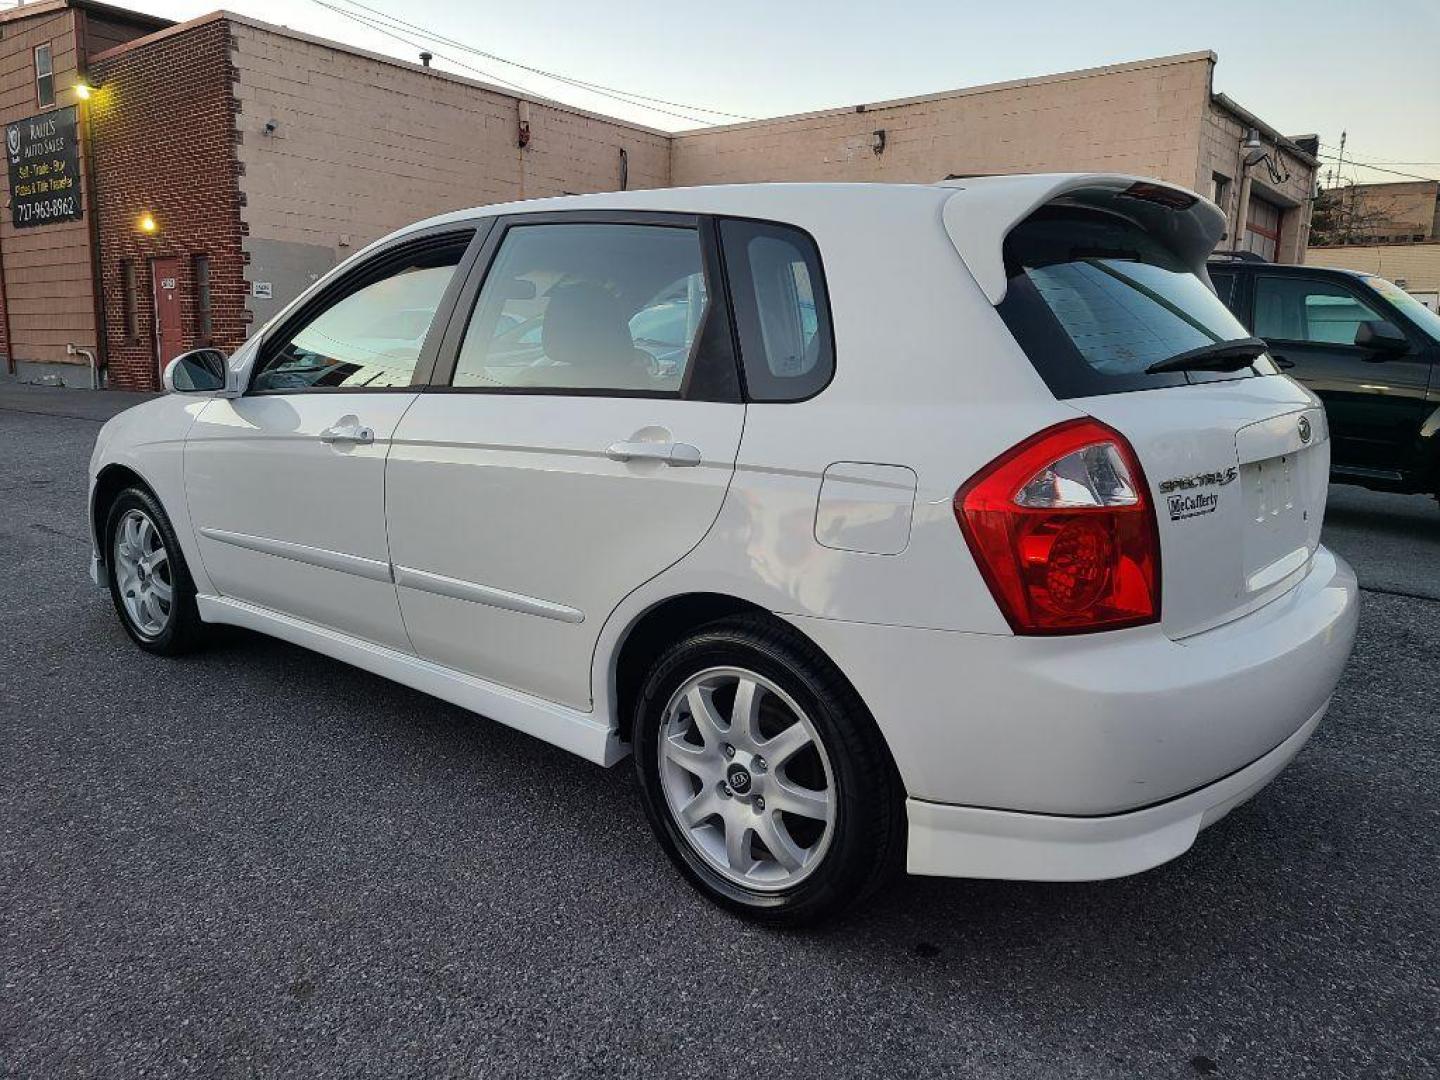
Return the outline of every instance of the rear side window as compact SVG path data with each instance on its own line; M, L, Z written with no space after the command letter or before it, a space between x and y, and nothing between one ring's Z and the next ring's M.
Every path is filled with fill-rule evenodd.
M724 220L720 225L728 275L731 280L748 396L751 401L798 401L815 395L828 384L834 372L834 351L825 286L818 253L808 234L790 226L742 220Z
M1138 225L1116 214L1077 208L1046 208L1015 228L1005 242L1005 256L1010 285L999 312L1056 397L1076 397L1270 373L1275 369L1264 359L1237 373L1174 372L1147 374L1149 365L1215 343L1250 336L1221 299L1165 246Z

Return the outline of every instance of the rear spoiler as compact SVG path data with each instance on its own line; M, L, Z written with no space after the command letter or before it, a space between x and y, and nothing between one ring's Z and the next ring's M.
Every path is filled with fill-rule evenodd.
M1215 204L1188 190L1148 178L1120 174L1074 173L977 177L943 182L940 186L955 189L955 194L944 204L943 219L948 234L970 272L992 304L999 305L1006 295L1008 280L1004 264L1003 243L1012 229L1042 206L1056 201L1119 210L1159 239L1205 280L1205 262L1226 230L1226 217Z

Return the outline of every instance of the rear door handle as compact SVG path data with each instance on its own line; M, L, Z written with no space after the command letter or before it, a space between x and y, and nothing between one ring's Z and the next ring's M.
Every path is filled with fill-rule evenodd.
M373 429L355 424L341 425L337 424L321 431L318 436L321 441L328 443L372 444L375 438Z
M606 456L612 460L623 462L654 461L674 467L694 467L700 465L701 455L699 449L687 443L670 442L623 441L611 444L606 451Z

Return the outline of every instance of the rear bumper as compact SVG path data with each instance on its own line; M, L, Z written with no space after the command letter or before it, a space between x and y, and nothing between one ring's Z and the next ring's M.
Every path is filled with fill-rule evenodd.
M1320 724L1328 702L1297 731L1270 752L1236 772L1201 789L1160 804L1124 814L1094 817L1069 817L1008 812L907 800L909 823L907 870L918 875L1046 881L1102 880L1138 873L1178 857L1192 846L1200 830L1212 825L1263 788L1294 758Z
M1283 596L1232 623L1176 641L1156 626L1074 637L1035 638L952 632L791 617L849 676L877 720L911 798L918 803L1075 818L1097 818L1138 812L1213 785L1269 756L1322 714L1351 652L1359 609L1354 575L1344 561L1320 547L1303 579Z

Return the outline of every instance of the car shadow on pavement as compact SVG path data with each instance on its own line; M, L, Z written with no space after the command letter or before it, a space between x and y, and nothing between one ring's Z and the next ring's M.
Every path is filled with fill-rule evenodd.
M903 876L870 903L812 930L753 931L820 943L843 952L877 947L922 961L984 963L995 954L1045 954L1047 940L1097 940L1121 954L1141 955L1157 945L1168 952L1202 930L1211 949L1253 936L1255 901L1270 905L1286 889L1285 862L1295 857L1284 778L1201 835L1194 848L1175 861L1141 875L1107 882L1065 883L954 880ZM186 662L243 671L279 688L304 682L307 694L356 704L323 719L356 756L367 757L378 741L388 756L446 761L446 790L437 795L453 805L458 788L490 791L509 784L518 828L530 814L539 830L550 824L557 791L565 805L586 808L565 822L571 841L593 847L591 854L624 875L626 869L664 879L666 901L709 923L749 926L694 894L651 839L628 760L606 771L531 737L376 676L245 630L223 627L212 649ZM315 714L289 713L288 723L308 725ZM425 801L426 772L415 773L418 797Z

